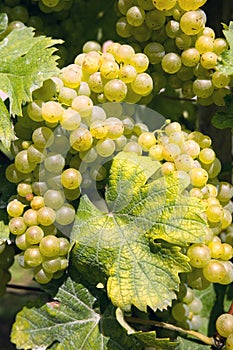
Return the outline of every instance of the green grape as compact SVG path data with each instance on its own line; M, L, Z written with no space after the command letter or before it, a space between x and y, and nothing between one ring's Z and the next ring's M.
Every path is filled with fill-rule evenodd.
M194 166L194 162L192 157L188 154L178 154L174 159L174 163L176 167L177 170L190 171L191 171Z
M133 6L129 8L126 13L126 19L129 24L134 27L136 27L142 25L145 19L145 11L141 8L137 6Z
M27 228L27 227L22 217L21 216L19 217L13 217L9 222L9 229L11 233L15 235L19 235L25 232Z
M72 223L74 221L75 217L75 211L74 207L71 204L65 203L56 211L56 222L60 225L68 225Z
M133 91L137 94L142 96L146 96L150 94L152 92L153 88L153 81L149 74L145 73L138 73L134 81L131 83L131 87Z
M64 112L64 110L60 104L59 102L53 101L47 101L42 104L41 113L44 120L50 123L55 123L59 121L61 119Z
M195 67L198 63L200 60L200 54L198 50L194 48L188 48L183 51L182 50L181 57L181 62L186 66L191 67Z
M149 40L151 36L152 30L149 28L147 26L144 22L141 26L135 27L131 27L131 33L133 37L137 42L142 43L140 42L145 42Z
M158 144L155 145L149 148L149 154L148 154L151 158L151 159L159 161L163 160L163 146Z
M156 138L153 133L149 132L144 132L140 134L138 138L138 143L142 148L143 151L149 151L150 148L156 144Z
M114 56L116 60L119 64L123 63L124 64L129 64L131 58L135 53L135 51L132 46L126 44L122 44L124 45L121 45L117 48Z
M90 131L85 128L81 127L79 127L71 132L70 137L70 143L72 147L73 148L77 151L85 151L92 147L93 140L92 135Z
M221 55L222 53L228 49L228 45L227 41L223 38L216 38L214 41L214 45L213 49L214 53L218 54L216 55Z
M148 58L150 63L152 64L156 64L161 62L165 54L165 50L163 45L159 43L155 42L150 42L145 46L144 51L145 54Z
M124 146L123 151L126 152L133 152L140 156L141 154L142 156L142 148L137 142L131 141L129 142Z
M214 41L212 37L206 35L202 35L198 37L195 43L195 47L198 51L200 54L204 54L205 52L209 52L213 51L214 45Z
M229 183L225 181L221 181L219 182L218 191L217 197L221 203L226 203L232 198L233 194L233 186Z
M183 303L188 304L189 304L194 300L195 296L193 289L189 287L186 287L184 284L185 288L184 290L185 294L184 293L183 297L180 297L180 294L179 297L182 301Z
M106 98L110 101L115 102L120 102L124 100L126 96L127 92L127 86L124 82L119 79L114 79L107 82L104 87L104 94Z
M98 71L101 63L101 57L99 53L95 51L89 51L85 56L82 63L82 70L89 75L94 73Z
M78 88L76 88L76 90L74 91L76 91L78 96L83 95L90 97L91 93L91 90L87 82L83 81L82 80Z
M150 10L154 9L154 5L152 4L151 0L137 0L138 5L145 10L149 11Z
M31 184L25 183L26 182L22 182L17 185L17 191L18 195L22 197L26 197L28 194L32 194L32 188Z
M209 262L203 269L203 274L205 278L209 281L213 283L220 283L226 278L227 274L227 272L225 268L221 261L213 259L209 261Z
M77 92L73 89L66 87L61 87L59 91L58 99L60 103L65 105L67 106L71 106L73 99L77 96Z
M191 0L193 1L187 0L178 0L178 3L181 8L182 9L186 11L188 11L197 10L197 9L205 4L207 0Z
M213 52L206 52L201 55L200 62L203 68L209 70L209 69L213 69L215 68L217 64L218 58L217 54L216 54Z
M26 242L32 245L38 244L41 240L43 238L44 234L43 230L38 226L37 225L31 226L26 230L25 234Z
M47 206L55 210L59 209L64 203L65 199L65 197L63 191L56 190L50 189L44 193L44 200L45 206Z
M190 312L189 307L188 305L181 302L176 302L172 307L171 314L172 312L172 315L176 321L183 321L187 319L189 315Z
M226 350L233 350L233 332L231 333L230 334L227 338L226 341Z
M32 134L32 140L36 148L37 147L40 149L51 146L54 140L54 135L52 130L47 127L43 126L34 130Z
M79 187L82 181L82 176L80 172L76 169L72 168L67 168L69 169L64 170L61 175L61 182L64 187L68 189L75 189Z
M97 166L95 166L90 169L90 176L93 180L97 181L101 181L105 179L107 175L106 167L102 166L98 168L95 167Z
M197 315L201 312L203 308L203 304L201 300L195 297L194 298L188 305L190 310L190 311Z
M204 18L203 13L199 10L195 10L197 11L191 11L185 12L182 16L180 20L180 26L183 32L188 35L195 35L197 34L204 28L205 22L206 19Z
M122 121L117 118L113 117L111 117L106 119L105 124L107 127L107 133L106 137L114 140L116 139L122 135L124 131L124 126L122 122Z
M101 65L100 68L100 74L103 80L104 79L108 79L106 80L114 79L118 78L119 72L119 66L117 63L117 62L110 60L104 60ZM103 81L103 85L105 82L106 81Z
M25 205L18 200L17 199L13 199L15 200L10 201L7 206L7 213L12 217L17 217L21 216L24 210Z
M46 284L50 282L53 276L53 274L46 272L45 272L43 268L39 267L39 268L35 270L34 275L35 280L40 284Z
M88 41L83 45L82 49L83 53L87 53L91 51L97 51L95 52L101 51L101 47L99 43L95 41Z
M28 209L24 212L23 217L23 219L24 221L27 226L33 226L38 224L37 215L37 211L33 209Z
M198 268L203 268L211 259L211 252L209 248L209 247L204 244L200 244L196 243L197 244L193 244L188 248L187 255L189 257L190 261L189 261L192 266Z
M171 21L168 21L165 27L165 30L168 37L174 39L180 34L180 27L179 22L174 20L169 20Z
M34 196L30 203L31 208L34 210L38 210L43 207L44 207L44 198L42 196L36 195L38 196Z
M166 11L171 9L175 6L176 2L176 0L165 0L167 1L161 0L152 0L152 2L157 9L161 11Z
M108 133L108 129L106 124L105 121L99 120L97 120L92 123L91 122L90 128L90 132L94 138L95 137L97 139L101 139L105 137L106 137L107 133Z
M46 156L44 161L44 165L46 170L52 173L61 173L61 172L65 165L65 159L61 154L53 152L49 152Z
M191 47L192 41L191 37L183 33L180 33L177 37L176 35L175 41L175 45L176 43L177 48L183 51L184 50L186 50Z
M107 138L99 140L96 144L96 150L99 155L103 157L108 157L112 155L114 153L115 149L115 144L113 140L108 138Z
M106 113L104 109L105 108L103 108L99 106L93 106L92 112L88 120L89 125L92 125L90 124L96 121L104 121L106 118Z
M188 285L192 288L199 290L203 290L209 287L210 283L204 276L203 274L203 270L199 268L195 268L193 267L191 272L188 273L187 278Z
M51 274L52 274L60 270L61 268L61 258L59 257L55 257L57 258L44 259L42 263L42 267L45 272Z
M132 28L127 21L126 17L122 17L118 19L116 23L116 31L119 36L123 38L127 38L131 37L131 28Z
M42 255L41 254L38 246L29 246L25 251L23 257L24 255L24 262L25 262L27 266L33 267L37 267L38 266L42 263L43 259Z
M206 210L207 219L211 222L216 222L214 223L220 222L223 215L223 210L221 206L222 205L209 205Z
M145 17L145 23L147 26L149 28L153 30L157 30L163 27L166 21L166 17L162 12L155 9L154 10L146 12Z
M226 338L232 333L233 327L233 315L232 315L228 313L223 313L217 318L216 323L216 329L220 336Z
M88 84L91 90L96 93L102 93L104 90L104 79L101 74L101 72L96 72L90 75L88 80Z
M61 69L60 76L59 76L62 81L64 84L66 86L70 88L74 88L74 89L79 87L81 82L82 76L82 69L79 65L75 64L71 64Z
M38 222L39 224L44 226L48 226L52 225L55 221L56 217L56 213L55 212L52 208L48 207L43 207L39 209L37 214Z
M40 122L44 120L42 116L42 100L38 100L34 99L35 100L31 102L26 106L27 113L31 120L38 122Z
M31 173L35 168L37 163L29 161L28 155L28 151L26 150L21 150L15 157L15 166L18 171L24 174L26 174Z
M203 324L203 320L201 316L200 315L196 315L194 314L191 319L189 323L189 329L194 330L199 330L197 329L201 328L202 324Z
M130 59L129 64L133 66L136 70L138 73L142 73L146 71L149 65L149 60L147 56L143 53L136 53L130 57Z
M195 79L193 83L193 90L195 94L196 95L201 98L207 98L212 95L212 94L214 91L214 87L211 80L209 79Z
M67 239L63 237L59 237L60 250L59 251L59 256L66 256L68 253L70 248L70 244L68 240L69 239Z
M161 64L164 71L169 74L173 74L177 72L178 72L181 67L181 59L179 55L171 52L172 53L167 53L162 59Z
M49 150L52 152L56 152L58 149L60 153L65 156L70 148L69 140L67 136L60 134L56 135L55 136L54 141L52 145L50 146Z
M44 237L43 237L40 242L39 244L39 248L38 248L40 252L44 257L48 257L50 258L59 256L60 246L59 238L53 235L48 235Z
M189 171L189 172L191 183L194 187L201 187L205 185L207 183L208 179L208 174L206 170L201 168L194 168Z
M91 112L92 112L93 104L92 100L87 96L83 95L78 95L80 96L75 97L72 103L71 107L80 114L80 116L84 118L90 116Z
M179 155L180 155L181 151L179 146L173 143L169 143L165 145L164 144L163 151L163 156L164 160L169 161L174 161L175 157Z
M136 70L133 66L129 65L123 65L125 66L121 66L119 72L119 79L126 83L130 83L134 81L137 75L137 71Z
M215 152L210 148L204 148L200 151L199 155L199 159L202 163L207 164L211 164L215 160L216 156Z

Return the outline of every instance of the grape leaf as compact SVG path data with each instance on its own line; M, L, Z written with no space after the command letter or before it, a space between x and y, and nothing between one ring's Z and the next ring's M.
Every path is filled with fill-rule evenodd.
M53 300L46 303L41 306L29 308L25 307L17 314L15 323L12 328L11 337L11 341L16 345L18 349L45 349L50 348L58 350L91 350L95 349L102 350L144 350L136 339L132 339L127 336L126 332L119 324L116 320L115 313L115 308L110 304L106 309L102 316L99 311L99 301L90 293L88 289L81 284L74 281L70 278L68 278L60 287Z
M233 132L233 100L232 95L229 95L225 97L225 106L223 111L219 111L214 114L211 121L214 126L219 129L231 128Z
M0 90L4 92L9 98L10 103L9 110L10 113L6 113L6 109L1 100L0 111L1 115L0 122L0 138L6 148L9 148L9 144L12 138L12 133L10 132L9 123L10 120L9 115L22 115L22 104L31 100L32 91L42 86L44 80L49 78L58 71L56 59L59 57L52 54L56 51L55 45L63 42L60 40L54 40L48 37L42 36L34 37L34 32L32 28L28 27L14 29L14 30L0 42Z
M81 198L71 237L76 243L71 253L72 260L77 269L88 279L94 283L103 282L107 279L107 293L113 304L124 310L130 310L132 303L140 310L145 311L149 305L153 310L166 308L176 296L174 291L178 289L180 280L178 274L189 270L188 258L180 252L180 246L184 246L189 242L200 242L203 238L203 230L206 224L199 215L203 209L198 200L182 195L179 183L175 176L163 177L148 180L149 174L143 169L153 169L154 163L149 157L125 154L123 151L114 158L110 171L109 184L105 194L106 202L109 212L101 212L90 201L86 195Z
M1 114L0 123L0 139L4 147L8 150L10 149L11 139L12 141L14 137L14 133L10 118L10 115L2 99L0 97L0 110Z
M3 242L8 240L9 238L9 228L7 222L7 215L5 210L1 209L0 210L0 245Z
M178 337L179 343L178 348L177 346L176 350L210 350L210 345L205 345L197 341L196 343L194 339L187 339L180 337Z
M228 27L224 26L225 30L224 28L223 33L229 45L229 49L224 51L220 56L221 58L218 63L217 68L220 71L226 74L227 75L232 75L233 73L233 21L230 21L229 25Z

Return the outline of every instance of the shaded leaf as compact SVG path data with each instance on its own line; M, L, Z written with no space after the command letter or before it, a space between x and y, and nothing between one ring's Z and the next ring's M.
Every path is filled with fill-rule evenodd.
M180 337L178 337L179 344L176 350L210 350L210 345L206 345L201 343L201 342L196 341L193 339L187 339Z
M154 162L147 157L140 157L136 155L126 158L124 153L119 153L113 161L110 173L109 184L106 193L106 204L110 211L107 213L99 211L85 195L81 198L76 220L72 232L72 240L77 241L72 253L72 260L77 269L94 283L104 282L104 275L107 279L107 288L108 294L113 304L128 311L133 303L139 310L146 311L148 305L154 310L166 308L176 296L174 291L178 289L180 280L178 274L189 270L188 258L180 252L180 247L169 244L185 245L189 242L197 242L203 240L203 229L206 225L199 215L203 208L196 199L182 196L178 180L174 177L159 177L148 183L148 175L144 170L145 166L154 168Z
M115 315L115 308L110 303L101 316L99 306L100 300L93 296L86 287L79 283L75 282L69 277L66 282L61 286L53 300L40 305L29 308L24 307L18 314L12 329L11 337L11 341L16 344L18 349L29 349L78 350L91 350L95 349L102 350L142 350L144 349L137 340L129 337L126 332L117 321ZM56 282L53 290L57 289Z
M10 149L11 141L12 141L14 137L14 133L12 123L11 125L10 115L2 99L0 97L0 111L1 115L0 120L0 140L5 148L8 150Z

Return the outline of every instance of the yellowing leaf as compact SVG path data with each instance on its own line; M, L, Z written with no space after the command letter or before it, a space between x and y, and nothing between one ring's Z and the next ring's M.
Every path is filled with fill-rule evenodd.
M106 204L110 211L106 213L99 211L85 195L81 199L72 233L72 238L76 243L72 253L72 260L77 269L91 282L96 282L107 280L107 293L113 304L125 310L130 310L132 304L142 311L146 311L148 305L154 310L166 308L176 296L174 291L178 290L180 280L178 274L189 270L188 258L180 252L182 246L190 242L197 242L202 240L205 223L200 215L203 208L196 199L183 196L177 179L173 177L168 178L156 176L158 165L148 158L135 156L126 158L124 153L120 153L113 161L110 174L109 183L106 193ZM148 181L149 175L145 172L148 167L154 170L149 174L154 176L155 180Z

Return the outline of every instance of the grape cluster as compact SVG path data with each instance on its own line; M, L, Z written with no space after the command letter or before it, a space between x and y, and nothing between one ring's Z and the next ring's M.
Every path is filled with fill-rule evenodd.
M191 288L186 284L181 284L180 292L178 293L177 300L173 302L171 310L171 314L174 319L177 326L187 329L197 330L201 328L203 321L203 319L200 314L202 310L203 306L202 302L195 294L195 290Z
M158 1L144 0L118 0L118 5L117 9L119 18L116 24L116 30L119 36L123 37L140 51L144 52L148 56L151 65L150 69L154 84L154 93L156 94L161 92L168 87L177 90L182 97L197 99L198 103L204 105L209 105L213 103L220 106L224 105L224 97L230 93L229 86L231 83L231 77L217 70L217 66L221 53L227 49L228 45L225 39L221 38L216 38L213 30L206 26L206 14L199 8L204 5L206 0L191 1L187 0Z
M216 323L216 329L218 333L221 337L226 338L225 347L226 345L226 350L232 350L233 348L233 315L229 313L223 313L217 318Z
M0 297L4 295L5 293L7 283L9 282L11 278L11 274L9 270L9 268L13 265L14 261L14 257L15 253L13 245L6 242L1 242L0 245Z

